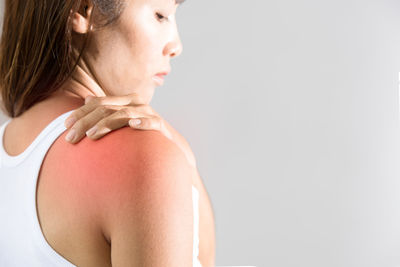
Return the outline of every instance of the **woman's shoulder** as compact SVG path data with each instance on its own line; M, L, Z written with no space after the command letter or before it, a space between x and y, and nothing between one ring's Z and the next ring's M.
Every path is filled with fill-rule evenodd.
M178 146L158 131L152 130L138 130L128 127L124 127L117 130L112 131L100 139L96 140L92 140L86 137L76 144L70 144L65 140L66 131L58 138L49 151L47 156L56 164L57 161L63 162L62 166L68 170L68 173L83 177L85 175L101 177L101 176L116 177L120 177L124 174L134 174L147 168L153 168L160 164L176 164L185 165L185 156Z
M139 190L155 190L155 187L163 187L167 183L172 183L186 185L192 184L192 170L184 154L178 146L159 131L151 130L136 130L127 126L109 133L99 140L92 140L86 137L76 144L71 144L65 141L66 132L59 136L47 153L41 170L49 176L57 176L62 188L69 181L77 185L85 185L85 188L76 188L92 195L96 198L105 192L110 193L109 197L117 197L110 194L118 194L124 191L130 194ZM185 177L184 181L180 180Z
M150 130L146 131L126 127L113 131L97 141L85 138L76 144L71 144L64 140L66 132L59 137L48 152L42 167L42 174L46 176L45 180L54 180L50 183L56 192L62 189L66 192L73 192L73 196L83 200L82 207L92 207L89 212L97 217L98 221L102 218L117 218L119 212L127 212L135 210L139 215L141 208L145 209L158 203L159 209L163 207L162 203L166 203L186 201L191 199L192 171L182 151L171 141L159 132ZM110 238L110 234L104 234ZM171 196L176 196L172 200Z

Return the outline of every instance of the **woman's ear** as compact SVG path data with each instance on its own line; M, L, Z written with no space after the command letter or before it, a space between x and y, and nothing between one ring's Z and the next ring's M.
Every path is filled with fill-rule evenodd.
M91 29L89 28L90 26L90 19L92 14L93 8L94 7L91 1L82 1L82 4L78 11L74 12L71 16L72 24L72 30L77 33L84 34L88 33Z

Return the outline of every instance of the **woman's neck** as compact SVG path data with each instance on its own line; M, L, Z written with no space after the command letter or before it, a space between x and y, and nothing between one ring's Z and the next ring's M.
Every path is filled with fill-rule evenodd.
M56 95L62 95L64 94L68 96L74 96L83 99L90 95L98 97L106 96L106 92L102 89L96 80L94 75L89 68L82 59L81 59L70 78L68 79L56 93Z

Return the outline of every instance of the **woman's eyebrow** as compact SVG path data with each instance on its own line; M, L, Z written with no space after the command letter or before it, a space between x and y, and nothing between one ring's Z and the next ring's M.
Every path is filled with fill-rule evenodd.
M180 4L184 2L186 0L175 0L175 1L176 4Z

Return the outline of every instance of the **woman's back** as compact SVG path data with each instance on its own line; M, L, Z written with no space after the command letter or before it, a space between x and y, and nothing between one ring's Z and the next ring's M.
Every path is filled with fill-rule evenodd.
M146 248L155 250L154 244L158 243L160 250L172 242L191 242L189 232L195 234L193 251L194 257L198 254L198 232L190 226L184 216L190 215L196 229L198 191L192 186L193 204L190 200L187 189L192 182L189 171L185 166L184 157L177 148L158 132L152 131L137 131L127 128L120 129L97 141L85 139L75 146L64 141L65 134L63 126L65 116L58 116L65 106L57 109L41 109L42 113L54 119L35 140L43 143L44 159L41 166L37 183L37 210L42 230L47 242L39 236L42 232L36 231L36 237L40 242L39 246L62 266L68 266L64 258L76 265L83 266L110 266L112 261L115 266L133 263ZM14 167L21 173L26 173L26 177L21 179L21 183L27 181L26 185L31 192L30 196L32 212L35 202L32 193L32 178L29 171L21 165ZM18 124L6 134L3 144L12 143L16 136L13 132L18 130ZM159 225L163 226L152 242L144 242L152 235L143 235L151 228L155 234ZM174 215L161 213L166 210L156 208L168 202ZM179 223L183 224L177 237L173 226ZM31 242L34 237L21 235L23 242ZM134 250L134 245L140 240L143 250ZM159 218L158 222L140 221L144 218ZM19 224L9 219L7 225L12 228ZM24 140L30 140L29 134L20 134ZM180 169L177 175L186 179L168 176L176 174L175 169ZM163 233L170 233L172 239L163 238ZM35 152L39 145L29 152ZM2 180L11 178L0 176ZM183 203L179 197L187 199ZM156 169L165 169L161 173ZM173 206L178 201L180 206ZM7 205L7 201L0 204ZM37 216L31 212L30 216ZM141 263L147 262L143 258Z

